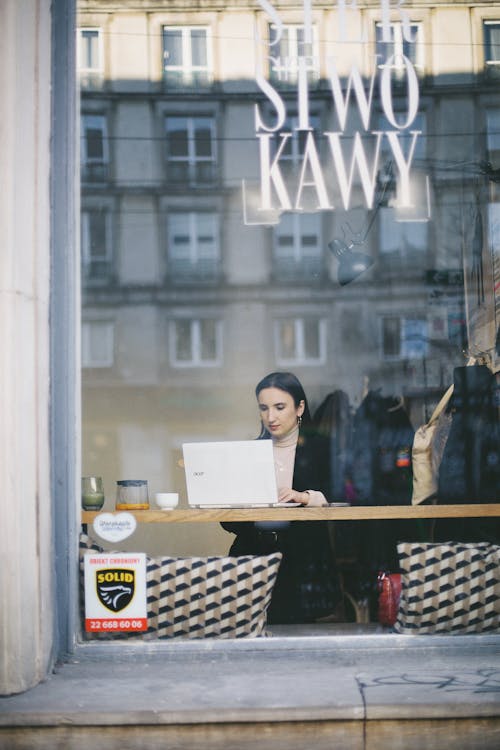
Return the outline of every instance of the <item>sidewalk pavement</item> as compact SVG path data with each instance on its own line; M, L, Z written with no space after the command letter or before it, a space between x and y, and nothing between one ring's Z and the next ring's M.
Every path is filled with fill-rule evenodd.
M449 636L402 636L391 633L328 635L328 629L315 628L315 634L305 639L282 627L273 629L273 637L232 641L211 640L153 643L93 642L80 645L73 656L54 671L45 682L22 694L0 698L0 727L23 727L227 724L237 722L308 722L376 720L395 721L490 719L500 728L500 637L493 635Z

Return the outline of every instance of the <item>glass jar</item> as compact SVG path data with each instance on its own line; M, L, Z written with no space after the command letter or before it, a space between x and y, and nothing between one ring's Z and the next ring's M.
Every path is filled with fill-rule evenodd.
M148 485L147 480L117 480L116 507L117 510L149 510Z

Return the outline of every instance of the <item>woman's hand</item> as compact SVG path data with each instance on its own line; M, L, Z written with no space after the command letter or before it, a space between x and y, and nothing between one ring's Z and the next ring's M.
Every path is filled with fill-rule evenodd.
M302 505L307 505L309 502L310 496L307 491L301 492L295 490L291 488L280 488L278 494L278 499L280 503L291 502L296 503Z

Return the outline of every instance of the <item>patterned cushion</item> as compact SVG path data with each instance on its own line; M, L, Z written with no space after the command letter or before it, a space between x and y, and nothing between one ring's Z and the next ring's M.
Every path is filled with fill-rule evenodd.
M155 582L150 589L148 579L148 608L151 612L153 627L158 631L158 637L169 638L179 636L191 638L218 637L234 638L265 635L266 614L282 555L277 553L266 556L166 558L152 559L152 577Z
M489 543L462 543L449 542L424 544L412 543L398 543L398 551L402 576L402 588L398 616L394 627L397 632L409 634L493 632L500 630L500 547Z
M281 552L266 556L168 558L147 558L146 588L147 598L148 632L144 634L134 634L82 633L84 639L124 639L132 637L148 640L157 637L171 638L179 636L189 638L219 637L234 638L266 635L267 610L281 560ZM81 595L83 616L83 553L88 552L102 552L102 548L86 534L80 534L80 565L82 577Z

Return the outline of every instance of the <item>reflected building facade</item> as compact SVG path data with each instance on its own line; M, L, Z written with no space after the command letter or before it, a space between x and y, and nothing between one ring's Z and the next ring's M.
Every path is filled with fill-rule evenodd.
M290 369L302 380L313 409L333 390L345 391L354 412L369 389L401 397L415 427L424 422L467 355L491 355L498 324L499 229L500 109L500 3L412 2L384 17L384 3L358 1L343 12L338 3L314 2L307 18L308 3L280 2L121 2L79 0L78 69L81 97L82 377L83 473L104 476L109 508L116 479L147 477L151 492L177 490L186 503L180 450L184 440L251 439L260 431L253 393L256 382L270 370ZM338 269L353 251L369 258L368 268L346 284ZM402 204L397 155L411 165L411 207ZM168 550L182 552L205 551L194 530L186 529ZM227 535L213 529L206 550L224 552L228 546ZM265 205L262 170L275 166L268 181L272 206ZM418 111L411 113L411 80L418 86ZM363 111L354 68L363 84L369 117ZM383 79L391 86L384 104ZM397 154L389 132L397 133ZM349 104L343 119L341 99Z

